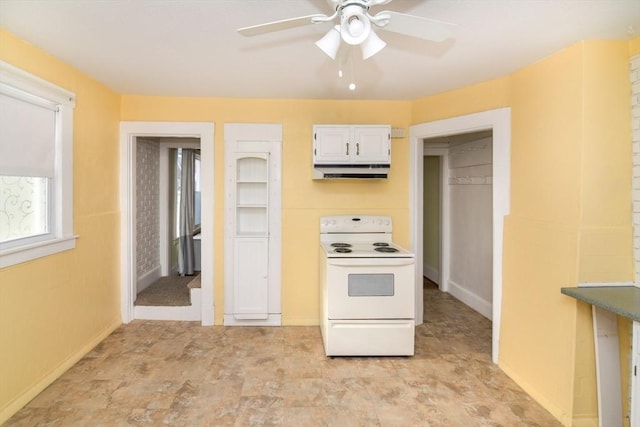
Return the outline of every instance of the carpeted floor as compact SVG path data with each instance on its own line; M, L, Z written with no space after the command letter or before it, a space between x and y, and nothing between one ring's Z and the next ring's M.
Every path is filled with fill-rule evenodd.
M191 305L189 288L194 287L200 287L200 274L193 276L179 276L175 275L162 277L138 294L134 304L138 306L187 306Z

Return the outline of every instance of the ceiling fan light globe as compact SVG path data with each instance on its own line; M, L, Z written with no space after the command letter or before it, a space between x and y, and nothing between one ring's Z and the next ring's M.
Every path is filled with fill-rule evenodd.
M340 32L344 41L349 44L354 45L360 44L366 40L371 31L371 24L367 16L363 12L362 7L355 5L351 5L343 8L341 19Z
M356 38L361 36L364 32L365 27L361 20L356 16L352 16L349 20L348 31L351 36Z
M365 60L369 58L382 50L387 44L381 39L380 39L374 31L370 31L369 37L361 44L362 58Z
M332 59L336 60L335 59L340 46L341 40L340 28L337 24L329 30L322 38L315 43L320 49Z

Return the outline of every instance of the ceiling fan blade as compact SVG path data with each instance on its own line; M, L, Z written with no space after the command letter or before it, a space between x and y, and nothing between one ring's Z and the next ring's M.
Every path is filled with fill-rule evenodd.
M314 19L324 20L327 15L316 14L287 19L241 28L236 31L245 36L252 36L298 27L315 23Z
M382 11L375 16L381 16L388 15L388 23L380 27L381 29L401 34L432 41L440 42L452 36L457 26L453 24L445 22L397 12L389 11Z

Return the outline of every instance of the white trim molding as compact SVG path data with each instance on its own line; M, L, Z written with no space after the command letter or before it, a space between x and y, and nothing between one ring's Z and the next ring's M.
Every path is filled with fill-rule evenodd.
M202 326L214 325L213 261L214 257L213 220L214 186L214 124L201 122L120 122L120 198L121 220L121 313L123 322L128 323L135 318L134 308L136 275L135 262L136 251L135 222L135 146L137 136L156 137L196 138L200 139L201 161L202 221L201 231L202 241L201 303L200 305Z
M423 173L424 139L442 136L461 134L491 129L493 133L493 198L492 202L493 214L493 284L492 311L493 326L492 337L492 358L494 363L498 363L501 315L504 217L510 213L510 156L511 134L511 111L508 107L415 125L409 128L410 144L410 192L411 250L415 253L416 265L416 325L423 322L422 258L423 254L422 240L423 230ZM447 243L446 217L443 216L443 245L441 273L441 282L446 285L449 281ZM443 200L443 214L446 215L446 200Z

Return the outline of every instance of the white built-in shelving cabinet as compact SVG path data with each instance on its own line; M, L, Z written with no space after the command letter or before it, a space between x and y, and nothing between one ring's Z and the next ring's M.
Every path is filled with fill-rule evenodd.
M225 325L281 325L280 281L281 221L281 191L280 168L282 134L281 125L243 124L225 124L225 189L226 195L225 226Z

